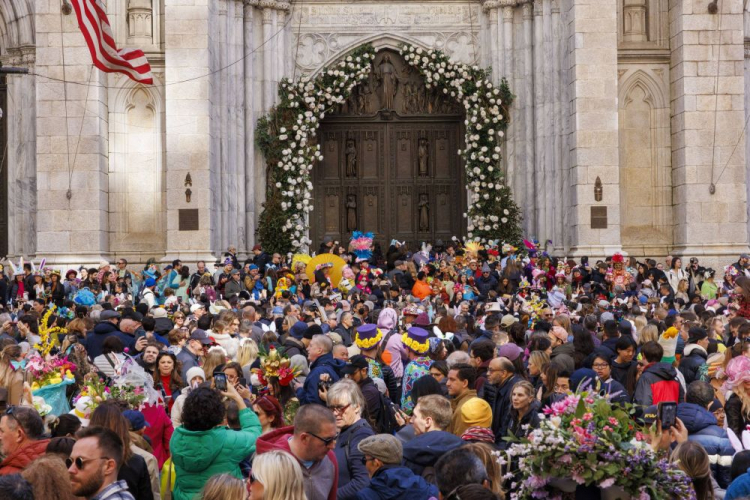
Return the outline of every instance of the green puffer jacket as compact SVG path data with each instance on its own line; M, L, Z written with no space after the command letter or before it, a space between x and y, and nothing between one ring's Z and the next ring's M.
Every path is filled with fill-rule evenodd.
M207 431L189 431L183 426L176 428L170 442L170 448L175 469L176 477L172 499L177 500L193 500L211 476L222 473L228 473L238 478L242 478L239 466L240 462L255 452L257 440L261 433L261 425L256 414L252 410L245 408L238 413L242 431L231 430L225 427L216 427Z

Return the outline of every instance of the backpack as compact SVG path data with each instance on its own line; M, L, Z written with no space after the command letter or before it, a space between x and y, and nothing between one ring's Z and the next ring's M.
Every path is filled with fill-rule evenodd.
M376 433L393 435L398 430L399 426L394 416L392 407L393 403L389 399L379 392L379 400L380 410L375 421L374 429Z

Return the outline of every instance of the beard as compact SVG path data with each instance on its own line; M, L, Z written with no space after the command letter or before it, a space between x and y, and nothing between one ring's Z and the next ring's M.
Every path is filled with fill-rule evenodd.
M88 498L93 496L102 488L105 478L103 471L100 467L96 473L92 475L83 482L77 482L71 481L72 490L75 496Z

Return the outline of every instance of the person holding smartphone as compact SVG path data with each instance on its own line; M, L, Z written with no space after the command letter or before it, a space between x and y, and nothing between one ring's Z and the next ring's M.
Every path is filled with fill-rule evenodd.
M255 452L257 440L261 433L261 424L256 414L249 408L234 386L228 384L225 391L219 391L205 387L200 387L190 392L185 401L181 416L182 426L175 430L171 443L171 450L176 476L172 498L176 500L189 500L197 496L209 478L217 474L227 473L241 479L240 462ZM223 398L229 398L235 402L239 410L240 431L231 430L224 425L226 410Z

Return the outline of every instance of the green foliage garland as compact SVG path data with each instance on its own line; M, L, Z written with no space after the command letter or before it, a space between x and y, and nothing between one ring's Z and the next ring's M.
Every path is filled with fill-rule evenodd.
M356 49L342 61L321 71L314 79L303 77L296 83L284 78L279 87L279 103L264 117L259 120L256 131L256 141L267 161L267 181L266 202L260 218L258 236L266 251L283 253L302 250L312 243L306 234L308 216L313 210L311 172L315 162L323 159L316 137L320 122L326 114L348 99L352 90L369 76L375 55L373 45L367 44ZM500 143L508 124L507 115L513 96L504 80L498 88L489 81L487 72L478 68L452 62L442 51L417 48L403 44L401 53L407 62L421 73L427 85L450 95L463 105L466 111L466 150L457 152L464 158L471 197L467 214L469 238L484 242L495 240L519 245L522 239L520 210L513 200L510 190L505 184L500 163Z

